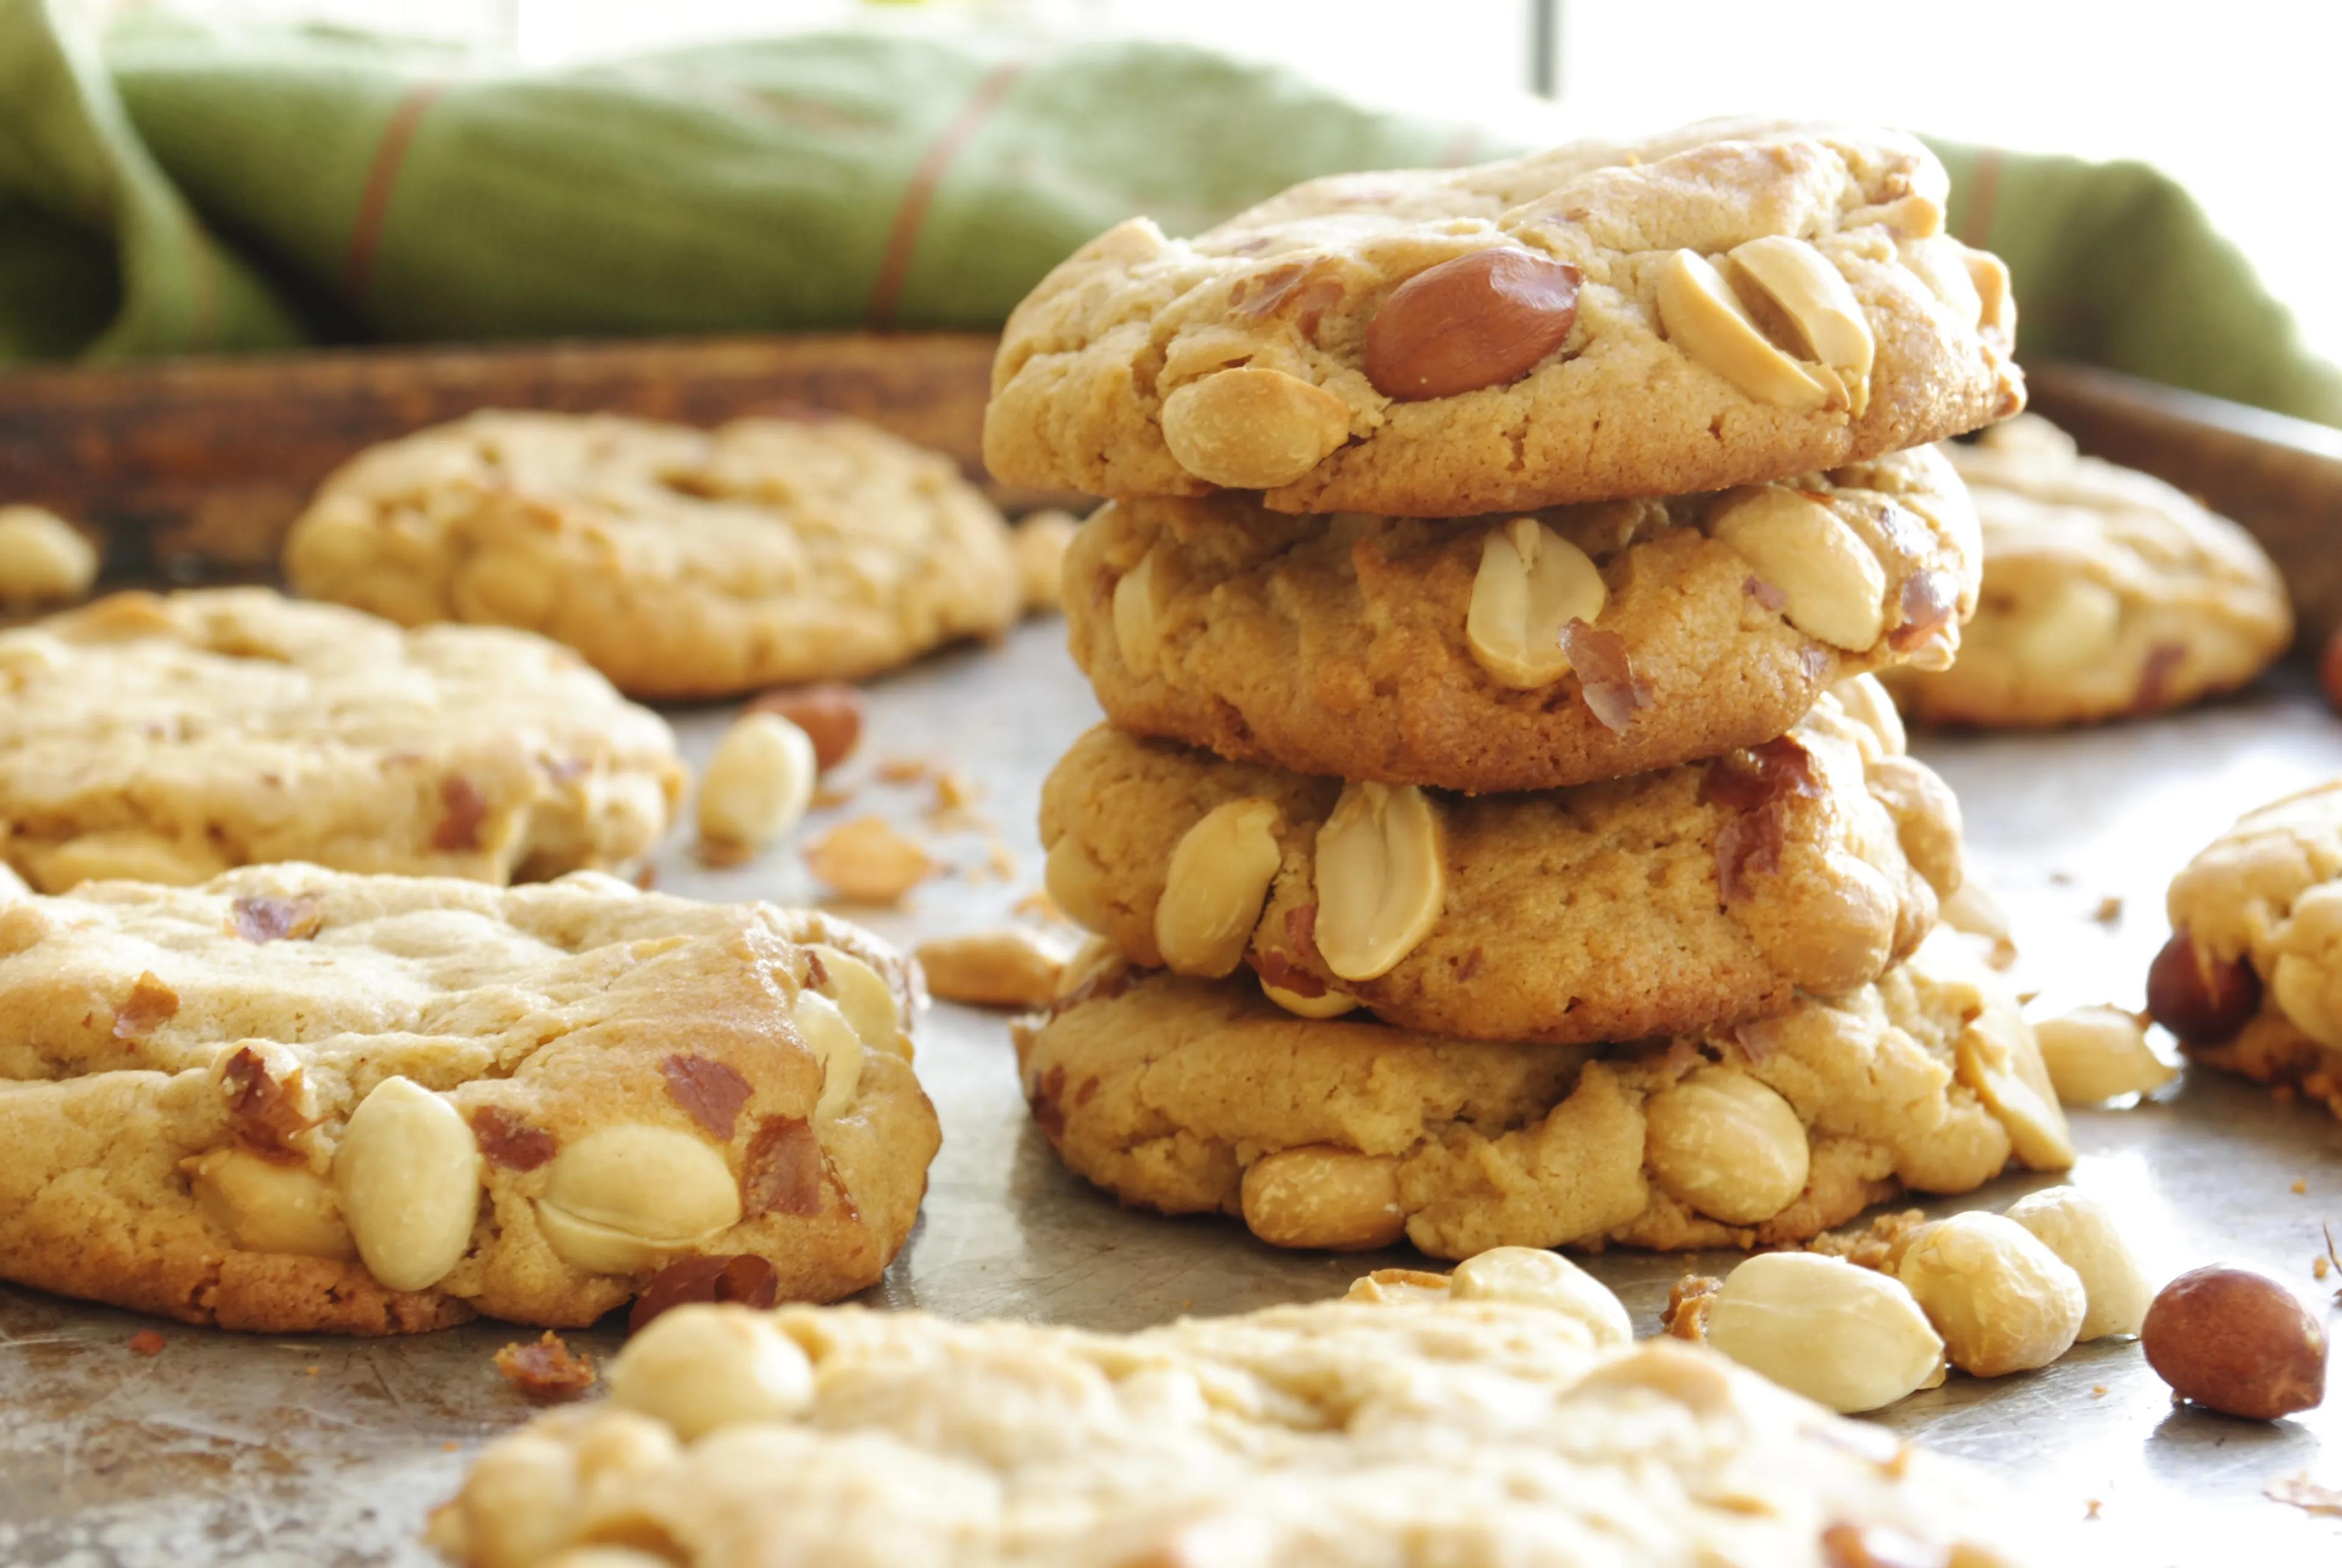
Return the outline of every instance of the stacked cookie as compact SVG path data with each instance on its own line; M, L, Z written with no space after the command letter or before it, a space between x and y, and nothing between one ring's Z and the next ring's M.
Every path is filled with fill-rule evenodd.
M1837 128L1715 123L1636 145L1584 144L1475 170L1343 177L1305 185L1188 243L1137 220L1101 236L1049 276L1009 322L986 424L986 455L1001 478L1112 494L1066 555L1071 644L1109 716L1057 766L1042 804L1052 895L1105 943L1019 1054L1034 1116L1071 1166L1131 1202L1172 1212L1226 1210L1280 1244L1363 1248L1407 1239L1449 1258L1502 1244L1743 1244L1802 1239L1903 1188L1966 1191L2008 1162L2060 1166L2071 1153L2029 1031L1954 937L1929 935L1961 873L1957 804L1915 760L1871 670L1948 664L1978 590L1977 524L1956 474L1928 444L2020 407L2005 270L1941 233L1943 170L1915 141Z

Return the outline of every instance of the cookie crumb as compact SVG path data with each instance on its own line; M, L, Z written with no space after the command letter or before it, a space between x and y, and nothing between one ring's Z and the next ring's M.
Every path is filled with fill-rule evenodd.
M2312 1482L2306 1472L2271 1481L2265 1489L2265 1495L2275 1501L2319 1515L2342 1516L2342 1489Z
M311 1364L303 1369L304 1376L314 1377L320 1375L321 1367L315 1364Z
M2094 1498L2085 1499L2085 1520L2098 1520L2101 1516L2102 1500Z
M535 1343L511 1343L495 1353L494 1362L498 1373L531 1401L545 1402L573 1398L592 1386L597 1376L590 1358L574 1352L555 1333L547 1329Z
M2124 907L2124 901L2120 896L2109 894L2102 897L2092 915L2092 920L2103 924L2112 924L2120 922Z
M2291 1184L2290 1191L2297 1195L2306 1195L2307 1191L2306 1179L2297 1178Z
M657 869L656 864L646 863L636 873L633 880L635 885L639 891L649 892L656 887L657 880Z
M932 770L932 764L925 759L901 756L891 756L878 760L874 773L880 782L892 784L906 784L918 782L927 777Z
M934 775L935 804L933 809L938 813L958 812L969 808L983 792L956 769L945 767Z
M444 1440L441 1445L442 1453L455 1453L459 1451L461 1445L455 1439Z
M2104 1398L2109 1392L2108 1385L2102 1383L2094 1383L2089 1390L2092 1398Z
M2327 1277L2331 1267L2328 1257L2323 1253L2313 1257L2312 1270L2315 1280L2323 1281Z
M894 905L918 883L936 874L938 867L924 848L881 817L867 814L839 825L805 847L803 856L813 874L847 901L879 905Z
M845 804L853 798L854 791L850 785L835 785L825 783L816 786L809 800L808 810L824 810Z
M1717 1277L1686 1273L1673 1283L1661 1321L1666 1334L1694 1343L1705 1343L1707 1318L1723 1282Z
M136 1332L127 1341L128 1348L139 1355L150 1358L159 1355L166 1346L166 1339L159 1333L151 1329Z
M1020 916L1063 923L1067 919L1046 890L1036 890L1023 897L1013 906L1012 913Z
M1850 1233L1823 1233L1807 1243L1806 1250L1839 1258L1860 1266L1884 1272L1888 1270L1888 1260L1899 1244L1927 1221L1921 1210L1914 1208L1873 1217L1861 1230Z

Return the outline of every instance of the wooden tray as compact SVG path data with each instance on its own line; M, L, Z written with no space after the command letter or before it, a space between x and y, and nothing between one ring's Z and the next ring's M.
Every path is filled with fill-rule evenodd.
M185 574L273 567L281 537L320 480L361 448L488 406L620 413L700 424L803 404L852 413L950 456L1012 508L1045 498L990 486L980 464L981 418L996 338L987 335L823 335L358 350L172 361L103 370L58 368L0 375L0 501L35 501L106 533L110 571Z

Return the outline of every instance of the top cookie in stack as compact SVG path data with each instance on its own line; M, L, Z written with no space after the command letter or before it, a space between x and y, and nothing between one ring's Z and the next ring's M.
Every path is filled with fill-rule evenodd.
M1260 490L1269 509L1438 516L1704 490L1783 478L1881 455L1978 427L2022 407L2006 268L1942 233L1946 172L1918 141L1880 130L1711 121L1638 143L1586 142L1473 169L1344 175L1300 185L1190 241L1172 241L1141 217L1100 235L1050 275L1010 318L996 371L985 457L1000 479L1122 495L1202 495L1216 486Z
M996 369L986 454L999 477L1110 494L1066 554L1071 644L1116 728L1077 744L1044 794L1052 894L1113 947L1020 1051L1036 1120L1076 1169L1141 1204L1240 1212L1259 1235L1289 1244L1708 1243L1798 1239L1905 1185L1964 1191L2017 1157L2053 1164L2070 1155L2033 1043L2012 1007L1897 1005L1887 995L1969 995L1943 951L1901 975L1960 879L1957 804L1904 743L1872 670L1948 664L1979 589L1978 525L1956 473L1928 444L2022 407L2006 269L1941 233L1945 172L1918 142L1888 132L1714 122L1635 145L1587 143L1472 170L1343 176L1301 185L1189 242L1137 219L1101 236L1053 273L1012 316ZM1857 1106L1891 1054L1917 1076L1883 1123ZM1804 1054L1749 1024L1795 1018ZM1896 1045L1845 1019L1893 1016Z

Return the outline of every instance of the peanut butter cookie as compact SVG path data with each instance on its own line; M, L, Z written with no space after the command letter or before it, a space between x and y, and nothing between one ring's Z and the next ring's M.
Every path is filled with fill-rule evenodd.
M365 452L327 480L285 543L286 577L302 594L353 604L409 625L452 621L507 624L538 632L575 648L630 695L666 699L719 697L780 684L870 676L954 638L998 634L1017 618L1023 587L1004 518L945 458L844 416L739 420L712 431L606 416L485 412Z
M1948 464L1927 448L1771 484L1669 500L1599 503L1525 515L1446 520L1278 515L1244 495L1111 502L1079 532L1067 560L1070 646L1116 724L1301 772L1477 792L1545 789L1645 771L1767 741L1789 730L1835 681L1897 664L1947 664L1976 601L1980 557L1975 517Z
M1988 431L1975 444L1951 443L1942 448L1968 485L1982 532L1983 588L1956 664L1930 672L1917 666L1882 673L1908 713L1928 722L1997 727L2053 726L2168 711L2247 683L2282 654L2294 635L2290 601L2274 564L2245 529L2151 475L2079 454L2070 436L2029 414Z
M1931 770L1902 754L1890 708L1866 676L1846 689L1865 715L1884 715L1882 732L1829 694L1789 735L1713 760L1566 790L1476 798L1284 773L1100 727L1076 744L1045 785L1041 822L1051 894L1060 908L1145 965L1215 977L1248 964L1309 1016L1362 1004L1389 1023L1459 1037L1569 1044L1689 1032L1787 1008L1798 990L1837 994L1867 984L1925 937L1960 874L1957 805Z
M2244 816L2196 856L2174 879L2166 904L2174 933L2149 971L2147 996L2152 1015L2173 1033L2190 1055L2222 1069L2297 1092L2342 1117L2342 780L2276 801Z
M1904 1190L1964 1193L1997 1175L2013 1157L2033 1169L2064 1169L2074 1154L2034 1037L2012 996L1947 933L1873 983L1829 1001L1804 997L1781 1017L1643 1045L1573 1047L1464 1041L1346 1018L1296 1019L1266 998L1249 976L1206 982L1126 968L1116 957L1093 955L1047 1020L1019 1028L1019 1071L1036 1123L1071 1169L1128 1203L1171 1213L1226 1212L1272 1245L1354 1250L1408 1243L1435 1256L1460 1258L1490 1246L1741 1247L1799 1243Z
M1210 1563L1216 1568L1584 1568L1594 1563L1954 1563L1963 1568L2017 1568L2013 1501L1964 1468L1829 1413L1703 1348L1669 1339L1633 1344L1624 1306L1600 1283L1554 1253L1500 1248L1443 1274L1391 1268L1357 1280L1343 1298L1111 1334L1016 1322L956 1323L917 1312L688 1305L652 1323L611 1363L607 1401L551 1412L484 1450L457 1496L433 1516L430 1543L464 1568L547 1568L657 1562L689 1568L758 1563L1072 1568Z
M1119 496L1200 494L1214 487L1263 491L1269 508L1447 516L1626 496L1682 494L1825 470L1976 428L2023 406L2007 276L2001 263L1942 234L1945 170L1917 139L1882 130L1716 120L1635 143L1585 142L1476 168L1339 175L1306 183L1187 241L1137 217L1093 240L1047 276L1010 317L995 369L984 442L988 468L1002 480Z
M670 824L686 777L671 730L657 715L626 702L570 651L529 634L495 628L432 627L412 632L348 609L292 602L262 588L119 594L0 635L0 855L38 889L59 893L89 877L187 884L242 864L300 859L349 870L459 875L495 883L628 865L651 851Z
M244 869L194 889L110 883L0 905L0 1278L232 1330L377 1334L434 1328L482 1313L535 1324L586 1325L683 1262L738 1257L769 1292L828 1301L874 1283L909 1232L939 1134L910 1067L906 1021L915 983L904 962L850 924L760 904L715 905L650 894L592 872L513 891L448 879L365 877L284 864Z

